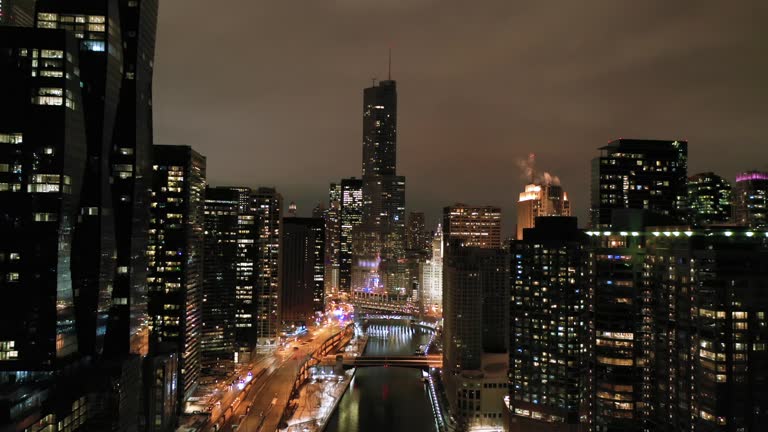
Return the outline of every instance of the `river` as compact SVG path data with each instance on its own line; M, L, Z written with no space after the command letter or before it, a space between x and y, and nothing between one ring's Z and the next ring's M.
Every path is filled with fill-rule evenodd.
M425 386L420 379L422 373L420 369L389 367L369 367L357 369L355 376L349 388L342 398L336 411L329 421L326 432L409 432L435 432L436 428L428 393ZM371 323L367 330L369 337L365 355L411 355L421 346L429 341L430 333L408 325L407 322L378 321Z

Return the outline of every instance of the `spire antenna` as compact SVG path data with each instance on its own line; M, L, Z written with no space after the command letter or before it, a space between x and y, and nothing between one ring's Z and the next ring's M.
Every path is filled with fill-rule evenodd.
M391 80L391 75L392 57L392 49L390 46L389 50L388 73L388 80Z

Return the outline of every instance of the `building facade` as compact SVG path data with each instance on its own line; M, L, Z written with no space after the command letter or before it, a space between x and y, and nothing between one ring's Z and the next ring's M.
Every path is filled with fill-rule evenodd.
M235 349L235 295L237 283L237 270L238 236L240 213L240 194L237 189L224 187L207 187L205 192L204 247L204 272L202 298L201 363L204 367L233 361Z
M442 316L443 308L443 273L444 245L442 227L439 223L433 237L431 247L431 254L430 258L420 263L420 270L422 297L422 304L424 312L429 315L438 316Z
M548 183L540 184L534 184L525 185L525 191L520 193L517 205L517 227L516 238L521 241L524 229L533 228L537 217L556 216L571 216L570 205L567 194L560 185Z
M282 242L283 248L281 256L281 315L284 326L307 326L315 320L316 314L324 312L324 280L325 226L322 218L308 218L290 217L283 220Z
M768 173L753 171L738 174L737 176L734 191L734 224L755 228L763 228L768 227Z
M686 206L687 202L687 142L679 141L621 139L610 142L607 146L600 148L601 154L592 160L592 182L590 215L592 228L601 229L609 226L611 222L611 213L616 209L644 209L663 215L678 223L684 222L687 216Z
M688 180L688 207L690 214L689 219L690 223L696 226L701 226L728 223L732 216L732 191L730 183L721 177L710 172L693 175Z
M340 221L341 225L340 229L339 260L339 289L341 292L350 293L352 285L352 268L353 258L352 254L353 244L353 233L362 222L363 212L363 185L362 180L353 177L346 179L342 179L340 186L340 196L341 214Z
M150 338L150 354L177 354L179 362L179 408L194 390L200 374L201 360L204 235L204 199L206 176L206 158L187 146L154 145L154 150L148 253L149 264L148 277L149 299L148 305L151 325Z
M454 206L444 207L442 228L446 241L460 239L465 246L496 249L501 248L501 208L491 206L468 206L464 204L455 204Z

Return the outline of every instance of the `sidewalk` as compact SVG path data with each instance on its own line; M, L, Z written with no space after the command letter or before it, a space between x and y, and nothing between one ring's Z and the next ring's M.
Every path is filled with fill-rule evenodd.
M301 388L294 414L288 422L288 427L280 432L317 432L322 431L348 387L354 375L354 369L346 371L342 376L329 375L321 376L312 379Z

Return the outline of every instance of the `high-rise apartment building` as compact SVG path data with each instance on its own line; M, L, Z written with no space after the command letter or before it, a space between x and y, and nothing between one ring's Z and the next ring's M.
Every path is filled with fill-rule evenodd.
M525 186L524 192L520 193L517 205L517 229L516 238L521 241L524 229L533 228L537 217L558 216L571 216L570 204L567 194L559 184L547 183L538 184L533 183Z
M32 27L34 23L35 0L0 0L0 26Z
M96 355L102 352L111 306L125 301L128 305L128 297L112 298L116 273L125 269L116 267L116 240L112 193L112 172L120 169L109 165L123 70L123 57L118 4L116 0L96 2L81 0L63 2L52 0L38 0L36 9L35 26L40 29L64 29L72 33L79 42L79 74L82 91L82 103L85 119L87 147L87 163L73 243L73 283L79 298L76 308L78 335L81 352L86 355ZM60 98L65 106L72 104L70 94L55 89L39 96Z
M616 209L644 209L669 217L671 221L681 222L686 219L687 187L687 141L679 141L620 139L600 148L601 154L592 160L591 227L595 229L607 228L611 221L611 213Z
M214 365L223 361L233 361L235 349L235 295L237 283L237 269L238 237L240 214L240 193L236 188L218 187L208 187L205 194L204 245L204 272L202 298L201 363L205 366Z
M734 193L734 222L739 225L755 228L764 228L768 227L768 173L755 171L751 171L737 175Z
M746 228L717 227L719 228L685 230L653 229L646 245L645 283L653 292L653 332L655 337L654 358L652 429L659 431L760 431L768 421L768 349L768 321L768 296L763 288L768 284L768 243L764 232L754 232Z
M80 198L87 155L87 145L80 85L76 72L79 66L79 45L72 35L60 30L44 30L0 27L0 88L3 95L0 105L0 250L0 287L7 296L0 306L0 374L12 374L13 378L3 376L2 382L24 381L24 371L52 371L67 364L79 349L89 352L95 350L85 345L96 337L80 339L76 331L76 303L81 300L77 295L72 273L74 231L80 212Z
M732 190L729 182L716 174L709 172L692 175L688 180L688 207L690 214L689 219L690 223L699 226L728 223L732 215Z
M351 289L351 275L353 259L352 253L353 241L353 233L362 222L363 212L363 180L352 177L347 179L342 179L340 186L340 200L341 208L340 225L339 280L339 290L343 292L349 293Z
M464 246L496 249L501 248L501 211L500 207L484 206L468 206L464 204L457 204L443 209L443 231L446 241L460 239Z
M191 395L197 384L201 366L201 348L204 238L204 199L206 176L206 158L187 146L154 145L154 150L148 253L149 263L148 279L149 297L148 307L151 322L150 341L150 354L177 353L179 357L179 407Z
M507 392L507 381L509 330L509 263L507 255L502 249L496 249L464 246L461 239L446 239L443 277L444 283L443 378L449 403L460 427L470 429L475 427L502 428L503 399Z
M589 281L588 236L578 229L576 217L540 217L535 222L535 227L525 229L522 239L513 241L510 246L511 263L510 348L510 379L509 400L511 420L509 431L537 430L542 431L578 431L584 379L583 343L586 339L583 323Z
M281 265L280 269L282 285L280 300L281 306L281 318L284 325L294 326L304 326L309 324L316 313L324 311L324 280L325 226L323 219L319 218L308 218L291 217L283 219Z
M255 234L254 287L254 300L255 309L252 314L252 318L258 345L263 347L273 346L277 343L280 326L279 308L280 276L280 265L282 218L282 196L273 188L261 187L252 193L252 208L256 230Z

